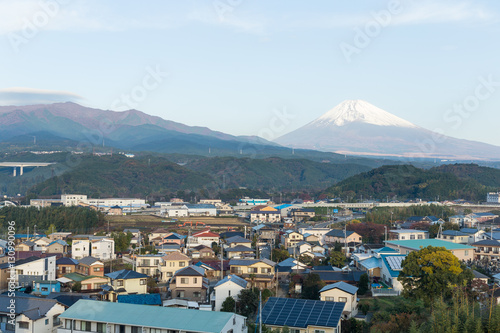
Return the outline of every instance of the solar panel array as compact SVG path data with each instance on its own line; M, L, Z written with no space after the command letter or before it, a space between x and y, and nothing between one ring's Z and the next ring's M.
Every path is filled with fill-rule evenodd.
M264 324L269 325L284 326L300 328L306 328L310 325L329 327L337 327L339 321L346 303L336 302L332 302L298 299L282 298L270 297L262 310L262 320Z
M402 270L401 264L402 262L405 258L404 256L388 256L390 257L386 257L387 262L392 270Z

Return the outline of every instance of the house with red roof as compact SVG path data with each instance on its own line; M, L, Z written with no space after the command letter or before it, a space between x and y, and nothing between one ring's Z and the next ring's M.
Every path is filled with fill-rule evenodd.
M218 243L220 238L220 235L216 233L212 232L208 229L193 234L193 235L189 237L187 247L192 248L200 245L204 245L208 247L212 247L212 243L214 242Z

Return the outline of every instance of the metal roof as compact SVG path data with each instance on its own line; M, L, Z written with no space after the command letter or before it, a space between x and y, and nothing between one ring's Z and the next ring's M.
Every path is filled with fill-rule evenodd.
M118 279L129 279L142 278L146 278L149 276L148 275L125 269L124 269L117 271L105 274L105 275L113 280Z
M267 325L282 326L287 326L291 328L306 328L309 326L331 327L335 328L338 327L341 316L344 309L345 303L337 302L331 302L312 300L284 298L270 297L266 303L262 310L262 322Z
M342 281L336 283L327 285L324 287L319 291L320 293L326 291L333 289L339 289L348 293L355 295L358 290L358 287L352 285L344 282Z
M234 243L251 243L251 241L243 237L239 236L234 236L227 239L226 238L226 242L227 244Z
M238 245L234 247L228 247L224 250L227 252L254 252L256 251L251 248L243 245Z
M117 302L120 303L136 304L151 305L162 305L162 302L160 294L156 293L152 293L154 294L138 294L122 295L118 295L117 298Z
M70 319L136 326L182 331L201 332L221 332L228 323L235 315L234 313L205 311L167 307L159 307L143 305L84 300L80 300L58 317L62 319Z
M390 244L412 249L416 250L420 250L420 248L424 248L428 246L439 247L444 247L448 250L452 250L465 249L465 250L474 249L474 247L468 245L460 244L442 240L436 239L423 239L419 240L406 240L390 241L386 241L386 244Z
M214 287L214 288L218 288L217 287L228 282L232 282L238 285L243 288L246 288L248 284L248 281L239 277L236 275L228 275L218 282L217 283Z

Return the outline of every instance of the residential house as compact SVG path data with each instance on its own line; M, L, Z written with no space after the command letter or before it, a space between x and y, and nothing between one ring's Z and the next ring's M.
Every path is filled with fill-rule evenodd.
M428 233L429 232L420 230L412 229L395 229L389 231L389 240L401 240L422 239L428 239Z
M270 297L262 309L262 323L272 330L278 329L282 330L285 326L289 328L291 332L298 333L307 333L311 332L318 333L341 333L341 317L346 303L342 302L329 302L317 300L313 300L286 298ZM282 315L283 313L292 315Z
M496 259L496 260L500 259L500 241L490 239L486 239L473 243L472 246L475 247L474 254L474 259L485 259L489 260Z
M474 218L468 215L454 215L449 217L449 220L451 223L459 225L461 227L465 227L472 228L472 227L477 225L478 221Z
M205 271L205 276L210 280L221 280L224 276L229 274L230 268L229 264L229 260L215 260L204 260L202 261L193 262L193 264L204 269Z
M139 238L139 236L141 233L139 229L131 229L127 228L122 231L126 234L128 234L130 232L132 235L132 237L136 237Z
M65 240L73 233L69 232L53 232L47 236L51 241L58 240Z
M46 250L44 250L48 253L59 253L66 254L68 251L68 244L63 240L54 240L46 246Z
M410 240L390 241L386 241L386 246L398 250L402 254L408 254L413 251L417 251L424 247L430 246L437 247L444 247L449 250L460 260L472 260L474 255L474 247L467 245L454 243L438 239L426 239L422 240Z
M166 216L172 218L176 218L187 217L189 216L189 212L188 208L184 205L178 206L180 205L173 205L162 209L161 208L161 213Z
M461 227L460 232L467 234L469 236L467 245L471 245L476 242L485 238L482 237L485 232L484 230L480 230L473 228L462 228Z
M255 256L255 250L249 247L242 245L236 245L238 246L230 247L226 247L224 250L228 259L237 258L254 258Z
M162 239L167 236L173 233L167 230L162 228L158 228L151 232L150 239L153 239L158 238Z
M319 291L321 301L340 302L346 303L343 312L344 318L350 318L356 316L357 312L357 294L358 288L354 286L341 281L336 283L327 285Z
M46 296L53 292L55 292L59 293L61 290L61 284L59 281L55 280L35 280L33 284L33 290L32 294L35 295L39 295Z
M159 245L166 244L177 244L181 246L184 245L184 240L186 237L187 236L183 236L176 233L171 233L162 238L162 239L159 243Z
M298 208L296 209L292 209L290 213L292 218L294 222L298 222L307 221L314 217L315 217L315 210L312 208Z
M260 228L256 231L260 240L268 242L274 241L278 235L278 231L272 227L261 224L262 227Z
M0 332L25 332L48 333L56 332L60 324L59 316L65 311L66 306L53 299L47 299L35 297L31 297L15 296L15 303L12 303L13 298L6 295L0 295ZM14 318L10 317L13 313Z
M25 251L34 251L35 245L37 245L33 242L28 240L18 244L15 246L15 250L18 252Z
M216 256L214 250L210 247L203 245L198 245L198 246L188 249L189 255L190 253L191 258L196 259L200 259L215 258Z
M338 229L332 229L332 230L325 234L325 242L331 244L336 243L340 243L344 244L345 242L349 243L353 242L354 243L362 243L362 238L360 235L353 231L346 231Z
M276 263L267 259L231 259L229 262L230 270L231 274L235 274L243 278L249 282L253 285L261 289L270 288L274 287L275 279L275 269Z
M143 294L147 293L147 280L148 276L137 272L125 269L105 274L110 280L109 284L101 287L105 293L104 298L109 301L114 302L116 301L118 295L125 294Z
M114 215L118 216L123 215L123 210L121 206L116 205L111 207L110 207L107 213L109 215Z
M80 283L81 289L82 292L95 293L99 292L103 290L103 286L109 284L109 278L103 276L83 275L79 273L68 273L62 277L57 280L70 286L74 286L76 283Z
M329 284L338 282L342 281L350 284L357 285L359 282L361 275L365 274L365 272L359 271L348 271L336 270L332 266L328 269L324 269L320 268L311 270L311 273L317 274L324 283Z
M199 266L192 265L180 269L175 273L170 282L169 288L170 288L172 297L186 299L192 301L205 302L207 299L207 294L209 286L208 280L205 276L205 270Z
M41 258L33 256L25 259L17 260L14 265L16 273L15 280L16 285L21 286L32 286L34 280L56 280L56 257L52 256ZM7 285L7 276L2 275L2 281L0 281L0 285L5 286ZM0 268L4 268L4 265L9 266L9 263L0 264Z
M309 267L305 264L304 264L296 259L292 258L288 258L276 264L275 268L278 280L282 280L287 278L291 272L298 274L299 273L304 273L304 271Z
M466 215L473 219L477 220L478 223L483 223L494 220L496 218L499 216L490 212L485 212L483 213L473 213Z
M229 312L221 312L180 309L173 307L159 307L155 306L121 303L99 302L88 300L80 300L59 316L63 322L63 327L59 329L57 333L70 333L82 331L101 332L139 332L158 333L162 332L177 333L186 332L209 333L217 332L248 333L245 317Z
M453 230L446 230L441 233L439 233L437 239L439 239L455 243L464 244L468 244L469 242L469 234L463 233L461 231Z
M226 241L227 246L223 249L226 253L228 259L235 258L244 258L255 257L255 251L251 247L251 241L245 238L239 236L235 236L228 239Z
M250 213L250 221L256 223L276 223L281 221L281 212L277 209L274 208L270 206L255 206Z
M162 254L145 254L141 255L137 255L136 259L136 272L138 272L152 277L156 277L160 275L160 271L159 269L162 258Z
M88 256L88 257L81 258L76 266L76 272L85 276L104 276L104 263L98 259L93 257Z
M299 242L303 241L303 235L298 232L290 230L287 230L281 237L281 243L284 245L285 249L292 248L296 246Z
M82 235L77 235L73 238L72 247L72 258L76 259L80 259L84 257L91 256L103 260L107 260L115 258L115 254L114 249L115 248L114 239L104 236Z
M45 237L37 237L34 239L31 240L35 243L34 250L36 251L40 251L44 252L46 251L46 247L51 243L51 240L49 238Z
M59 278L68 273L72 273L76 271L76 268L78 264L78 260L67 257L63 257L56 260L56 277Z
M212 243L216 243L219 244L219 240L220 238L219 234L212 232L209 230L205 230L193 234L191 237L188 237L188 243L187 247L192 248L190 247L195 247L199 245L204 245L208 247L212 247Z
M306 226L308 227L299 227L298 229L299 233L301 233L306 239L306 237L311 238L310 235L316 236L318 239L319 244L324 244L325 242L325 235L333 229L328 228L324 228L314 227ZM309 242L314 241L312 240L308 240L304 239Z
M173 252L161 257L160 268L159 266L161 281L164 282L168 282L173 276L175 272L182 268L189 266L191 262L191 258L179 252Z
M211 302L213 306L213 311L220 311L223 303L227 297L233 297L237 302L241 290L246 289L248 285L248 281L241 278L236 275L228 275L218 282L217 282L211 295Z
M384 282L390 286L393 290L399 294L403 289L402 285L398 279L399 275L402 270L402 264L401 266L402 261L406 258L406 254L401 254L397 255L380 255L382 264L381 269L381 277Z

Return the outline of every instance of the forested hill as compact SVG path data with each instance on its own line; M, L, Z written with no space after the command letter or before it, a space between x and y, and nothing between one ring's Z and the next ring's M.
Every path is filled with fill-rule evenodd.
M174 195L179 191L193 191L203 197L217 195L218 190L243 187L264 191L311 190L317 191L357 173L369 170L369 167L355 164L344 164L324 163L307 160L299 160L275 158L257 159L224 157L220 158L196 158L180 165L158 156L142 156L128 159L122 155L100 157L87 155L79 157L72 169L58 176L50 178L31 188L28 192L33 196L48 196L66 193L80 193L98 197L137 197Z
M383 166L348 178L325 190L321 194L336 197L358 199L362 198L369 199L390 200L395 199L399 200L420 198L427 200L439 200L461 198L473 201L485 201L487 192L496 189L494 179L500 176L500 170L482 167L472 164L461 164L438 167L427 170L417 168L411 165L401 165ZM480 168L482 176L474 176L474 171ZM491 179L491 187L489 184Z

